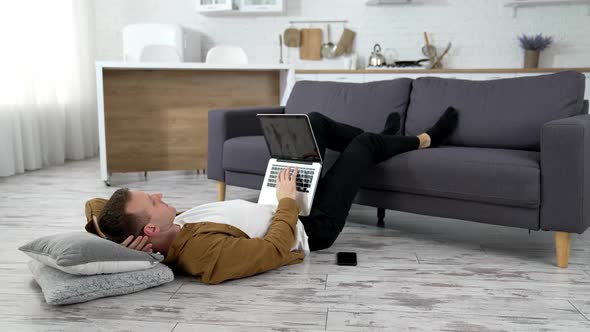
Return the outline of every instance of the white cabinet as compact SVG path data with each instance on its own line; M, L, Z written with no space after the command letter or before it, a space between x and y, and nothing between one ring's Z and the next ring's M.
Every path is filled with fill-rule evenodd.
M424 76L424 74L419 74L401 73L395 74L397 73L366 73L364 76L364 82L373 82L377 81L390 80L400 78L406 78L415 79L419 77Z
M451 79L456 79L469 80L472 78L472 74L466 73L434 73L430 74L423 74L422 77L435 77Z
M318 74L296 74L295 76L295 80L296 82L299 81L307 80L312 81L317 81L318 79Z
M244 12L283 12L283 0L241 0L241 5L240 10Z
M353 72L333 73L324 73L320 72L316 74L311 73L299 74L295 74L295 81L308 80L342 82L358 83L397 79L404 78L416 79L420 77L437 77L454 79L473 80L478 81L503 79L534 76L552 74L549 72L525 73L399 73L361 72L357 73ZM586 73L586 78L585 99L590 99L590 73Z
M232 10L236 10L239 4L239 0L196 0L196 10L199 12L228 12Z
M359 83L363 83L364 81L364 75L361 73L357 73L353 74L318 74L317 76L317 80L320 81L331 81L338 82Z
M496 80L501 79L512 78L516 77L516 73L474 73L470 74L470 80Z
M230 14L239 13L267 13L282 12L284 7L284 0L196 0L196 11L205 14L226 13Z

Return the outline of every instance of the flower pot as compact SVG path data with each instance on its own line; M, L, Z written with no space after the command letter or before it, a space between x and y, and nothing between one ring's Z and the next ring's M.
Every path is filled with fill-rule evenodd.
M538 66L540 51L530 50L525 50L524 61L524 68L538 68Z

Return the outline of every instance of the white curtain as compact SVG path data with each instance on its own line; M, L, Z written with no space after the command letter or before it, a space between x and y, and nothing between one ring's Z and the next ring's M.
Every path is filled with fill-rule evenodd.
M0 0L0 41L2 45L0 51L0 176L6 176L51 165L62 164L66 160L77 160L96 155L98 151L98 144L94 58L94 13L92 0L22 0L8 1Z

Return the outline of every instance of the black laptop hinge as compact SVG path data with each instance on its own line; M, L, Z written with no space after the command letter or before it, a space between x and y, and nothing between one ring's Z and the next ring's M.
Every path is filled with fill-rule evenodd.
M308 162L300 161L288 160L278 159L276 160L280 162L291 163L304 164L308 165L312 165L314 163L312 162Z

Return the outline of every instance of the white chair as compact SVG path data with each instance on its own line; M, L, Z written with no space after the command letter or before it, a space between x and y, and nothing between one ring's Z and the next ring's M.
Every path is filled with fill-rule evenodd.
M168 45L146 45L142 50L139 60L141 62L182 62L182 58L178 51L175 48Z
M143 23L141 24L134 24L128 25L123 28L123 53L124 61L129 62L147 61L172 62L180 62L184 61L184 36L182 27L176 24L159 24Z
M213 64L248 64L248 58L246 54L242 48L235 46L223 45L221 46L216 46L210 49L207 54L205 62Z

